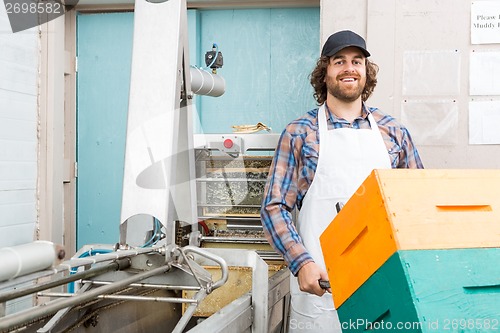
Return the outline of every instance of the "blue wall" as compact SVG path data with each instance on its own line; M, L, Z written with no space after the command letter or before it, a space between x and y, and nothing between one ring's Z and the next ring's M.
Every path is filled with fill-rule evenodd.
M77 158L78 166L77 189L77 247L90 243L116 243L119 239L119 226L123 172L125 139L128 105L128 92L129 88L133 25L133 13L111 13L105 14L77 15L77 46L78 62L77 85Z
M254 124L260 121L280 132L288 122L314 107L313 91L307 77L314 67L319 51L319 8L302 9L261 9L204 11L199 14L202 27L199 40L201 53L208 50L213 42L217 43L224 56L224 66L219 72L226 80L226 93L219 98L203 97L198 105L203 132L208 133L232 132L231 126L237 124Z
M231 133L231 125L263 122L279 133L287 123L315 106L308 77L314 66L319 53L319 8L291 9L199 10L188 10L190 64L205 68L204 55L216 42L224 58L224 67L217 72L226 79L226 93L218 98L198 96L195 101L200 121L194 130L199 133ZM119 239L119 231L124 152L133 28L133 13L78 14L77 19L78 82L77 87L77 155L78 167L77 190L77 247L93 243L116 243Z

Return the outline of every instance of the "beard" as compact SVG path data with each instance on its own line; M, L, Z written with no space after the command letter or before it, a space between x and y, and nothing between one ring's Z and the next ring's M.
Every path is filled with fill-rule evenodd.
M353 102L357 100L361 95L364 89L364 83L359 76L356 81L356 85L353 85L348 87L342 86L338 82L341 78L339 76L338 81L326 75L326 81L327 91L336 98L344 102Z

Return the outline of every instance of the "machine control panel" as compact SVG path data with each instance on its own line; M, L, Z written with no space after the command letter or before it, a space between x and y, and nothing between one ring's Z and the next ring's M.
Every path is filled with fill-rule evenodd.
M226 136L227 135L222 135L221 139L222 147L219 147L220 150L226 153L241 153L242 151L242 142L241 137L232 135Z
M234 135L229 135L223 134L225 135L210 135L210 137L203 146L210 149L215 149L228 154L239 154L244 151L242 146L243 144L242 137Z

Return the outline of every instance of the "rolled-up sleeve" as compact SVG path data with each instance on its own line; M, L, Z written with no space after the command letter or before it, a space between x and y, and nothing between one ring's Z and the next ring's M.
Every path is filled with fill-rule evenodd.
M410 134L408 130L404 126L401 130L402 134L401 145L402 147L399 158L399 163L397 167L398 168L421 169L425 168L424 167L417 149L414 144Z

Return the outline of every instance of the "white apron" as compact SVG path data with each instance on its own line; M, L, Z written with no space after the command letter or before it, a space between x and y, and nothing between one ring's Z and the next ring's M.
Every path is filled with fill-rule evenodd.
M321 247L319 237L337 214L335 206L337 202L345 203L356 191L373 169L391 168L390 158L377 125L372 115L367 115L372 129L361 129L341 128L333 130L327 130L326 108L323 104L318 111L318 121L320 140L320 149L317 167L313 181L304 198L296 225L297 230L303 241L305 247L319 266L326 270ZM341 332L341 327L331 294L326 293L321 297L300 291L297 278L292 275L290 285L291 300L289 332Z

